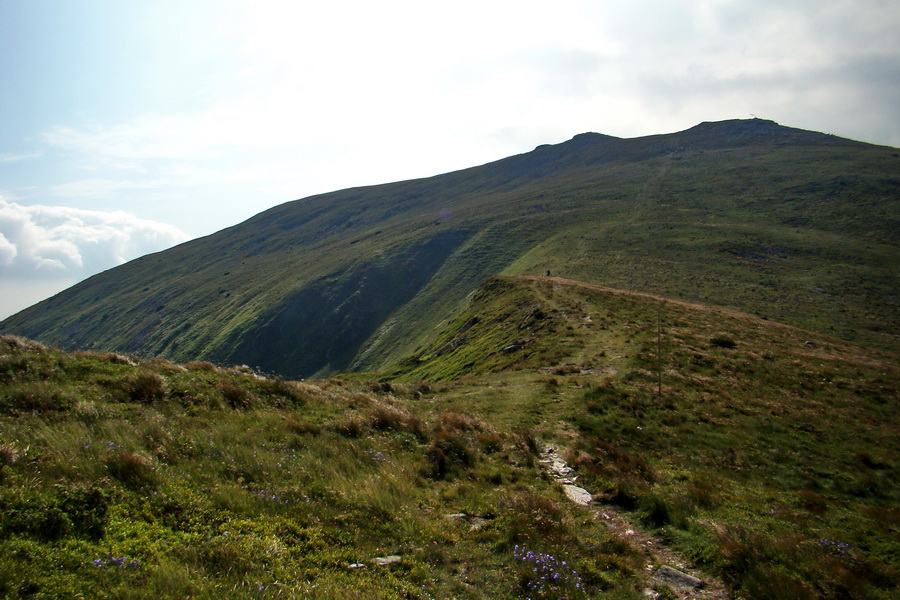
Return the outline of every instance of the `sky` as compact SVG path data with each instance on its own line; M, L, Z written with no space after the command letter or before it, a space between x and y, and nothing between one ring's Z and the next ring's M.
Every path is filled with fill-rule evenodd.
M434 175L489 162L590 131L626 138L685 130L701 122L758 116L791 126L897 147L900 141L900 1L878 0L459 0L453 2L330 0L0 0L0 319L100 271L238 223L272 206L318 193Z

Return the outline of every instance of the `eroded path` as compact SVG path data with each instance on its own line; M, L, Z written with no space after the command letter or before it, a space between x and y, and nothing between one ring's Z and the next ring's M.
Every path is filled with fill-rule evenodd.
M548 445L543 448L539 464L563 489L569 499L592 510L597 518L615 535L626 541L638 550L645 558L645 566L647 573L647 588L644 595L651 598L657 596L651 587L655 584L665 584L681 599L726 600L730 597L722 581L692 568L681 554L666 545L657 537L630 522L614 507L595 503L589 491L577 485L577 478L572 468L565 462L556 446Z

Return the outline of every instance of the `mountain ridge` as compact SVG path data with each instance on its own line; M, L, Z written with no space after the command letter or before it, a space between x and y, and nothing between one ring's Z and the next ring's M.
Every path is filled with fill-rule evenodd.
M756 119L703 123L682 132L625 139L590 133L487 164L427 178L348 189L287 202L222 231L104 272L0 323L0 332L16 333L67 348L110 349L187 360L199 359L248 364L294 377L379 368L413 353L435 326L460 309L467 296L493 274L563 273L575 279L741 309L813 329L835 328L839 336L885 347L896 346L896 277L889 266L897 256L897 200L900 195L900 163L892 150Z

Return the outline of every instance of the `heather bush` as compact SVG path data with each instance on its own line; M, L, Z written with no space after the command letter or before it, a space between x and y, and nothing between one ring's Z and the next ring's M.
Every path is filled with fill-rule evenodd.
M133 488L142 488L156 485L156 469L152 460L143 454L129 451L116 447L113 442L109 442L111 450L103 460L108 472L111 476L127 486Z
M236 409L245 409L251 407L256 403L256 396L241 386L228 382L223 382L216 385L216 389L220 392L227 405Z
M573 542L573 524L559 504L543 495L530 492L521 492L505 498L499 504L505 525L504 542L507 547L518 545L553 547L562 547L566 544Z
M165 379L159 374L149 371L140 370L129 374L122 378L120 384L121 388L131 401L147 404L165 399L168 394L168 389Z
M425 452L426 465L425 472L427 476L433 479L445 479L460 475L476 463L476 455L469 441L463 434L453 431L438 431L432 437L431 443Z

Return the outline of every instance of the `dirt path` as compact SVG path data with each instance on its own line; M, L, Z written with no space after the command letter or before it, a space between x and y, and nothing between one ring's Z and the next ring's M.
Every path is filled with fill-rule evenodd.
M701 304L675 299L654 294L618 288L614 288L556 276L548 277L522 275L520 279L535 281L548 281L561 286L577 287L611 294L638 297L697 310L722 314L741 319L763 322L770 326L782 327L788 329L800 330L799 328L789 325L777 322L768 321L752 314L732 309Z
M722 581L704 573L700 573L693 569L682 555L666 545L657 537L628 521L615 507L597 504L592 501L588 491L576 486L576 474L566 463L555 446L549 445L543 448L540 463L541 467L558 483L563 486L567 496L574 502L587 506L610 531L633 546L645 559L645 566L647 577L647 589L644 594L649 598L656 597L652 589L654 576L662 565L667 565L688 576L677 583L668 583L679 599L716 600L726 600L730 598L727 589Z

